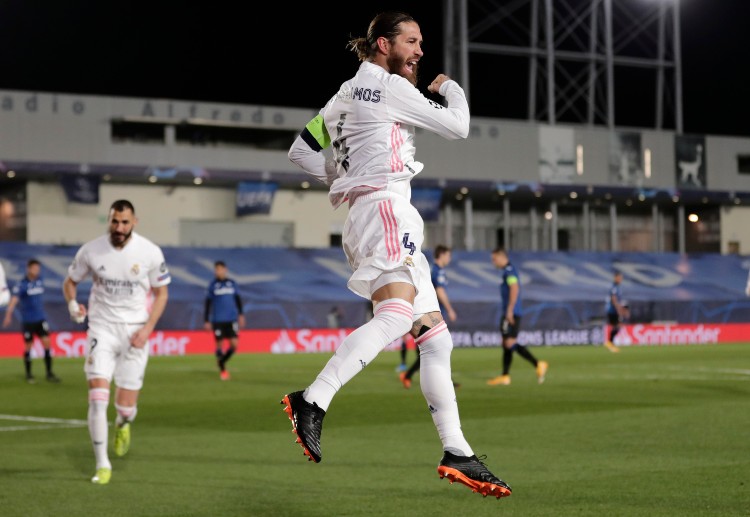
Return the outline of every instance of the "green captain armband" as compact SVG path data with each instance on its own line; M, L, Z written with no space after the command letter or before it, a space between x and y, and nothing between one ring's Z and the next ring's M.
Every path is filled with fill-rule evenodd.
M507 283L508 285L512 285L518 283L518 278L515 276L509 276L507 279Z
M314 150L318 152L330 146L331 140L321 115L316 115L305 127L301 135L304 141Z

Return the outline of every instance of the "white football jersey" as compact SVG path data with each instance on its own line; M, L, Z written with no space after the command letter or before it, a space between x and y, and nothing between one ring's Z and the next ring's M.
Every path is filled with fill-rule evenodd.
M10 290L8 289L6 277L4 268L0 262L0 307L7 305L10 300Z
M423 164L415 160L414 136L416 127L425 129L451 140L467 138L470 127L469 107L463 90L454 80L447 80L441 85L440 92L446 99L448 107L427 98L405 78L388 72L379 65L365 61L360 66L355 76L342 84L338 91L320 112L325 126L318 129L323 134L318 142L323 149L330 142L335 163L326 167L324 157L315 156L320 149L313 149L299 136L289 151L289 158L309 173L330 185L329 198L333 206L337 207L349 198L351 194L385 190L394 191L410 199L410 179L422 170Z
M129 242L121 249L115 248L111 243L108 233L83 245L78 251L73 262L68 269L68 275L74 282L79 283L90 275L93 280L88 303L88 318L92 321L104 321L124 323L145 323L148 318L148 302L151 288L170 284L171 278L162 251L159 246L133 231Z

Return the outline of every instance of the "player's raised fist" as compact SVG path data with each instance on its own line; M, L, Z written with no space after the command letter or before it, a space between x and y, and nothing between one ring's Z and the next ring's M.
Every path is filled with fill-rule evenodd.
M435 93L439 93L440 86L446 81L451 78L444 74L439 74L432 82L428 87L428 91Z

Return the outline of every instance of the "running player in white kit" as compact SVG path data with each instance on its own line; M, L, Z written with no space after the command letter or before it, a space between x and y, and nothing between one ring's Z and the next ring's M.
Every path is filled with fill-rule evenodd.
M112 468L107 451L108 443L107 407L110 399L110 385L113 379L117 387L115 396L116 426L114 449L117 456L126 455L130 445L130 425L136 417L138 396L142 386L149 353L148 340L167 304L170 276L160 247L133 231L137 223L134 206L128 200L117 200L110 207L108 233L84 244L77 252L63 285L63 292L72 319L80 324L88 316L87 347L84 369L89 387L88 424L96 461L96 473L91 482L104 485L110 481ZM92 285L87 308L76 301L77 287L87 276L92 276Z
M308 389L285 394L282 401L305 454L314 462L322 461L320 442L323 419L337 391L372 361L385 346L409 332L420 349L421 367L420 385L445 453L438 466L439 477L465 484L474 491L499 498L512 494L508 484L493 475L475 454L462 433L455 391L452 381L450 359L453 343L440 311L427 260L422 252L424 222L410 202L410 179L422 170L423 164L415 161L414 134L417 126L451 140L467 138L469 131L469 109L462 87L441 73L427 89L444 97L448 106L429 100L416 88L418 63L423 54L420 27L407 13L388 12L377 15L371 22L366 37L354 39L348 44L362 62L355 76L344 83L314 119L310 121L289 150L289 159L330 187L329 198L334 208L348 202L349 210L343 233L343 248L353 272L347 284L353 292L374 302L374 317L347 337ZM321 152L331 146L332 158Z

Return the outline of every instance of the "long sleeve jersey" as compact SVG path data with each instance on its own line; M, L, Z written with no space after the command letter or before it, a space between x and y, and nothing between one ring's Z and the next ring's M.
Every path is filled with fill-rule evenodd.
M355 195L380 190L394 191L410 199L410 179L422 170L423 164L415 160L414 136L416 127L431 131L447 139L453 140L468 137L470 124L469 108L463 89L454 80L447 80L441 85L439 93L447 100L447 107L427 98L405 78L388 72L380 66L370 62L363 62L353 78L345 82L296 139L288 153L290 160L317 179L330 186L329 199L335 209ZM322 150L332 145L332 160L327 160Z

